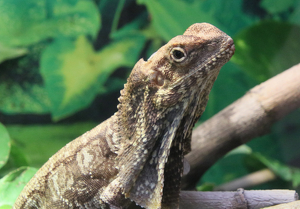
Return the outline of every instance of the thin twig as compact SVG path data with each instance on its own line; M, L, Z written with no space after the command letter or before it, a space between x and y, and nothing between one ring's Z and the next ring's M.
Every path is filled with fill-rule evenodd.
M273 180L276 179L276 175L269 169L264 169L258 171L242 177L229 182L218 186L213 189L216 191L233 191L239 188L247 188L262 184Z

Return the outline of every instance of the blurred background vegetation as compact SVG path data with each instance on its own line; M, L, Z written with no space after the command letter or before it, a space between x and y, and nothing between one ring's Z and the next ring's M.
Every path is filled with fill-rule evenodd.
M232 60L223 67L210 95L209 103L200 122L209 118L244 94L251 88L292 66L300 62L300 0L139 0L0 0L0 209L10 208L23 187L42 164L52 155L67 143L112 115L116 110L118 96L133 66L142 56L145 60L163 44L173 37L182 34L189 25L198 22L209 22L233 37L236 45L236 52ZM298 189L300 182L300 135L300 111L298 110L273 126L270 134L256 139L232 152L217 163L207 172L199 182L198 190L208 185L218 185L266 167L272 169L278 177L276 180L255 188L267 189L280 188Z

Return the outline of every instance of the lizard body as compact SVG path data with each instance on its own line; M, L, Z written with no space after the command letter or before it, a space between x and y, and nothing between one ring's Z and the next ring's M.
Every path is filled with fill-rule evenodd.
M184 34L173 38L146 61L142 59L136 63L119 98L118 111L110 118L91 130L66 145L46 162L24 188L14 205L14 209L57 208L75 208L82 209L101 208L105 209L126 208L133 201L138 205L148 209L159 209L178 208L178 201L183 170L183 156L190 151L190 144L192 129L195 123L203 113L207 102L209 93L221 67L230 59L234 52L233 40L223 32L208 23L198 23L189 27Z

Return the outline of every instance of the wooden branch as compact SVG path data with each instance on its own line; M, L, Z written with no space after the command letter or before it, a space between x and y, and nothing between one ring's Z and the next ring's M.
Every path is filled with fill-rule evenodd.
M226 208L239 209L258 209L264 207L273 206L279 204L293 202L298 200L298 195L295 191L291 190L250 190L238 189L237 191L223 192L207 192L185 191L181 191L180 196L180 209L222 209ZM142 209L133 202L132 202L129 209Z
M299 64L253 88L241 98L205 122L194 130L192 140L192 152L185 156L190 164L191 168L190 172L183 178L182 185L183 189L193 189L196 181L202 176L204 172L229 151L245 143L254 138L268 133L272 125L286 115L300 106L300 66Z
M238 189L237 191L231 192L206 192L184 191L180 192L180 209L197 209L201 208L206 209L222 209L226 208L239 209L259 209L259 208L271 206L283 203L287 203L292 202L298 199L298 195L295 191L289 190L248 190Z
M300 201L293 201L295 202L285 203L287 204L282 204L274 206L263 208L266 209L295 209L300 208Z
M229 182L218 186L213 189L216 191L233 191L239 188L247 188L262 184L275 179L276 177L276 175L269 169L264 169L247 175Z

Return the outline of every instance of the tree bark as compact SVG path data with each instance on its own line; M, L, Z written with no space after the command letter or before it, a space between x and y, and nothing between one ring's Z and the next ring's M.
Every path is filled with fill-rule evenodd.
M204 192L186 191L182 191L180 195L180 209L222 209L226 208L239 209L258 209L283 203L287 203L292 202L298 199L298 195L295 191L287 190L248 190L238 189L237 191L227 192Z
M288 209L286 208L295 209L300 208L300 201L293 201L295 202L285 203L287 204L282 204L274 206L263 208L266 209Z

